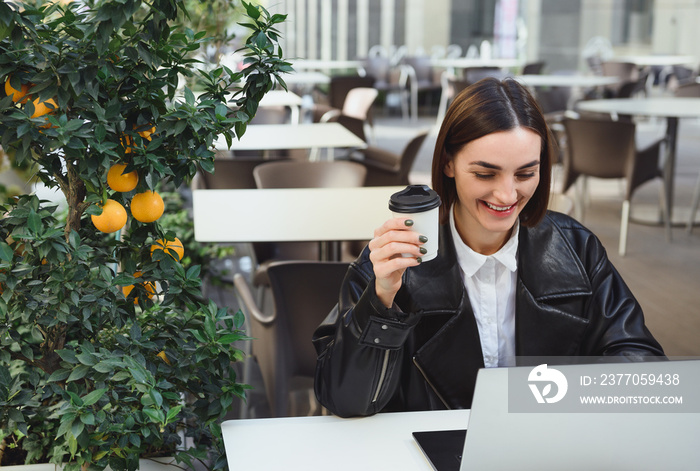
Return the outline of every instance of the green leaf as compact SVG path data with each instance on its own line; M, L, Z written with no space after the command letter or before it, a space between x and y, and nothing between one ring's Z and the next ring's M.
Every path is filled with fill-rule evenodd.
M96 365L98 362L98 360L96 356L92 354L85 352L82 353L78 354L77 353L76 357L82 364L90 366Z
M59 382L63 381L67 379L71 372L71 370L65 369L61 369L54 371L50 376L47 382Z
M11 247L5 242L4 241L0 241L0 259L4 261L11 261L13 257L13 251Z
M42 221L40 216L32 209L29 213L27 220L27 225L31 231L35 234L39 234L41 230L42 226Z
M24 416L20 410L16 408L10 408L8 411L9 418L14 421L18 423L25 422Z
M165 417L162 411L163 410L157 410L150 408L148 408L143 410L144 414L145 414L154 422L161 424L165 422Z
M213 339L215 337L216 333L216 328L215 323L212 317L210 316L206 316L205 319L204 325L205 331L209 339Z
M76 381L85 377L88 372L90 369L90 367L86 365L80 365L73 369L67 380L67 382Z
M104 396L108 389L103 387L102 389L98 389L93 391L89 393L83 397L84 406L88 406L95 403Z
M170 410L169 408L166 419L166 423L169 423L173 421L177 416L180 412L183 406L179 405L174 407L173 406Z

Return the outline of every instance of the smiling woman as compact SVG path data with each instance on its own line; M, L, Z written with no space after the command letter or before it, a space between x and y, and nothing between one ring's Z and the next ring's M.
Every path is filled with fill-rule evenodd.
M377 412L469 408L478 369L528 363L524 357L562 356L624 356L628 359L663 355L663 350L645 326L643 311L609 260L598 238L569 216L547 210L553 149L551 134L531 94L515 80L487 78L459 93L447 112L436 141L432 172L433 187L442 200L438 257L426 262L421 261L425 236L414 231L413 220L394 217L375 230L374 237L349 270L341 290L339 303L313 335L318 354L315 385L317 398L326 408L340 416L370 415Z

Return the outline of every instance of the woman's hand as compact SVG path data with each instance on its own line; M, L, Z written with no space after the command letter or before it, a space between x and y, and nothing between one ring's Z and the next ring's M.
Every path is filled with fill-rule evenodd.
M383 304L388 308L392 306L394 298L402 283L402 276L406 268L419 265L421 256L426 252L422 245L428 241L426 237L411 230L413 223L412 219L400 218L394 218L387 221L374 231L374 238L369 242L370 256L376 278L376 293ZM404 257L403 254L410 254L412 257Z

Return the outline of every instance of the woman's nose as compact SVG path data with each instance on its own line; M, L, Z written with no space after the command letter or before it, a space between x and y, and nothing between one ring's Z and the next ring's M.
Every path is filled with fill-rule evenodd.
M514 182L512 178L505 177L500 179L494 192L494 196L501 200L502 203L508 204L513 203L516 198L516 194L517 194Z

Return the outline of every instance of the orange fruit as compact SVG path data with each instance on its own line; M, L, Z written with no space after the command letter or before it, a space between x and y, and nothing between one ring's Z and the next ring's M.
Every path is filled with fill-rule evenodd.
M164 203L161 197L158 193L149 190L145 192L134 195L131 201L131 213L134 218L140 222L149 223L155 221L161 217L164 211Z
M120 139L121 143L125 150L125 154L131 153L133 150L134 145L134 141L132 137L127 135L125 135Z
M5 91L8 96L12 96L13 102L23 104L27 102L29 98L27 95L29 88L29 84L21 84L20 90L15 89L11 84L10 77L9 75L5 83Z
M137 135L138 134L144 139L151 141L152 139L151 135L154 133L156 129L154 125L147 124L145 125L138 126L134 125L133 129L137 131Z
M32 103L34 104L34 112L31 116L31 118L35 118L43 116L47 114L52 113L57 109L57 104L54 99L50 98L45 101L40 101L40 98L36 98ZM47 106L47 104L50 105L52 106Z
M181 260L184 255L184 247L182 243L176 236L173 241L167 241L163 239L157 240L151 247L151 255L153 255L156 250L161 250L166 252L171 256L173 256L173 250L178 257L174 257L177 261Z
M121 229L127 223L127 215L126 211L122 205L116 201L109 199L108 198L104 205L101 206L103 211L100 215L92 215L91 218L93 223L98 230L105 233L111 233Z
M140 283L140 285L144 286L147 292L148 299L151 299L155 293L155 284L152 282L147 282L143 283ZM130 294L134 287L134 285L129 285L122 288L124 296L126 297ZM142 271L138 271L134 273L134 277L138 278L142 276ZM134 297L134 304L138 304L138 297Z
M120 192L128 192L133 190L137 185L139 179L137 171L132 171L127 173L123 173L126 166L125 164L115 164L109 169L107 177L107 183L112 190Z

